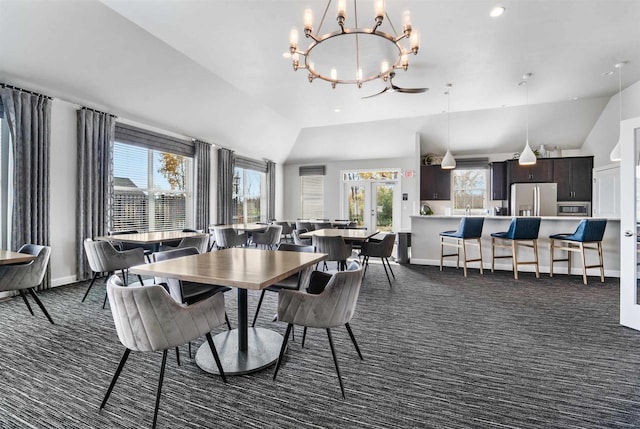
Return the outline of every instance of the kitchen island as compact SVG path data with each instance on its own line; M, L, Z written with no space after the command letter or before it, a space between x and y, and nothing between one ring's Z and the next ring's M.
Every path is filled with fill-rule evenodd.
M411 264L440 266L440 244L439 233L444 231L457 229L462 215L445 216L441 215L432 215L428 216L411 216ZM574 232L582 217L570 217L542 216L538 241L539 264L541 273L549 273L550 258L549 249L549 235ZM605 276L620 277L620 224L619 219L608 219L603 242L603 251ZM503 231L507 231L512 218L507 216L485 216L482 236L483 268L490 270L491 266L491 233ZM511 259L497 259L495 265L496 270L512 270ZM582 275L582 268L580 258L575 255L572 262L572 274ZM518 252L523 260L533 260L533 250L520 247ZM566 274L566 262L555 262L554 267L554 274ZM592 266L597 260L597 253L593 251L587 251L587 264ZM519 271L527 272L534 272L536 268L532 265L520 266ZM445 258L443 266L455 267L455 258ZM469 246L468 251L473 258L477 251L477 246ZM589 276L599 275L598 269L591 269L586 271ZM479 263L469 263L470 274L471 276ZM496 254L506 254L506 249L496 249ZM556 250L556 258L560 258L560 251Z

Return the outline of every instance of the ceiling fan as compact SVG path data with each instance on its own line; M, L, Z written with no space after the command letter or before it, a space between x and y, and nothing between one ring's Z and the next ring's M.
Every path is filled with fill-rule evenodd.
M395 72L391 72L387 81L388 85L381 91L375 94L363 97L361 99L371 98L382 94L386 92L394 92L414 94L417 93L423 93L429 90L429 88L402 88L397 86L393 84L392 80L395 76Z

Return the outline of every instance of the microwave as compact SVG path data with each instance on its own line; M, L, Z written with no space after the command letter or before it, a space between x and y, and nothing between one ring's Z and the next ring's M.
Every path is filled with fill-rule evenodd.
M557 216L572 216L591 217L591 202L562 202L557 204Z

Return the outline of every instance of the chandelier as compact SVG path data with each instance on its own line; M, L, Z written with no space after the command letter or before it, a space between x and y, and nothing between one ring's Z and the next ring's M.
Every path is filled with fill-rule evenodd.
M307 69L309 82L319 79L329 82L334 89L337 84L355 84L360 88L364 82L380 79L386 82L395 69L402 69L406 71L409 65L408 55L419 53L419 35L417 29L412 29L409 11L404 12L402 22L402 33L398 34L385 10L384 0L374 0L373 24L372 28L359 28L357 2L353 0L353 11L348 13L354 27L347 26L347 0L337 0L336 20L339 28L332 32L320 34L332 1L328 0L327 4L317 29L314 34L313 15L312 9L304 9L304 36L312 40L305 50L298 48L299 34L297 29L291 29L289 41L289 50L293 63L294 70ZM385 17L393 34L383 31L381 27L385 21Z

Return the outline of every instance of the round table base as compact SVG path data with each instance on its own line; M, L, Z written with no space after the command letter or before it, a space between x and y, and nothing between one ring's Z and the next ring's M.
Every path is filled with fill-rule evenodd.
M225 375L240 375L258 371L275 363L278 357L283 338L279 333L263 328L248 328L248 352L242 352L238 351L238 330L235 329L221 333L212 338L220 358ZM196 363L202 370L215 374L220 374L208 344L206 340L198 350L195 357Z

